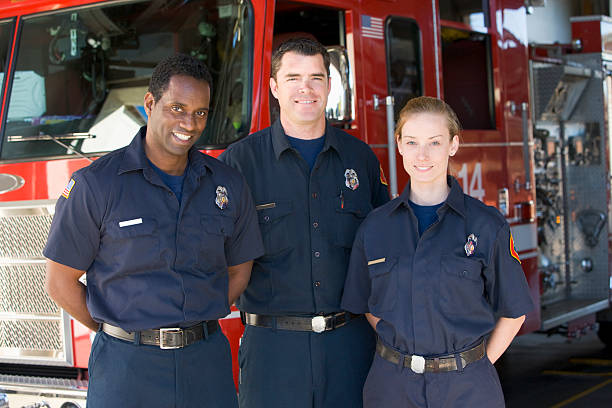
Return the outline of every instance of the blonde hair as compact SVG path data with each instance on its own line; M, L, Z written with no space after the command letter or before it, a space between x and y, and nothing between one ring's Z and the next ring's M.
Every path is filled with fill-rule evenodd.
M426 96L421 96L409 100L401 110L399 116L395 129L395 138L399 140L401 136L401 130L404 125L410 116L421 113L441 114L446 117L450 140L461 131L461 126L456 114L453 110L447 103L440 99Z

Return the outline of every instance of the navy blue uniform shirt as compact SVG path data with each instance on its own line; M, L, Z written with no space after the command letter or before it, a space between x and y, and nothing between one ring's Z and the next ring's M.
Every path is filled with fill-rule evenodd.
M255 260L250 282L238 303L240 310L252 313L276 315L310 315L340 311L340 303L351 247L357 228L371 210L389 200L387 188L381 181L379 161L369 147L360 140L327 124L324 144L311 172L307 163L290 144L280 122L276 121L273 125L231 145L219 158L241 171L247 180L253 194L265 248L265 255Z
M195 149L190 150L183 188L183 195L181 203L149 164L144 152L146 127L142 127L129 146L112 152L73 174L74 184L67 198L59 197L44 255L53 261L87 272L87 307L94 320L109 323L130 331L172 326L187 322L217 319L229 314L227 267L240 264L260 256L263 250L252 199L243 177L235 170ZM216 204L218 186L226 187L227 205L223 210Z
M471 346L493 330L498 317L517 318L531 311L534 307L520 262L512 256L509 224L496 209L464 194L457 181L449 176L450 193L445 202L437 211L438 220L419 237L416 218L409 204L410 186L397 198L371 213L359 229L353 249L342 302L342 308L355 313L369 312L380 319L376 329L382 341L404 353L428 356L441 355L461 351ZM473 252L468 256L465 245L471 233L478 239Z

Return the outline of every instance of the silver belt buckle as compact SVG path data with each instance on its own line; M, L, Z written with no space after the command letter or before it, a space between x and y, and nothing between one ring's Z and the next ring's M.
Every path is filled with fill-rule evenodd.
M160 333L160 340L159 338L160 345L160 349L175 349L182 348L183 346L183 330L180 328L161 328L159 329ZM181 345L166 345L164 340L166 334L172 335L175 334L180 334L181 341Z
M412 355L411 358L411 370L416 373L419 374L423 374L425 369L425 358L421 356L416 355Z
M325 331L326 327L326 321L324 316L316 316L312 318L311 326L312 324L312 330L317 333L321 333Z

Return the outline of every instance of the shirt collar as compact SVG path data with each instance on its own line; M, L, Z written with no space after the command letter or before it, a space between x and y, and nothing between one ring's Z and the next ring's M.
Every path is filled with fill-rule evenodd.
M451 208L461 216L465 217L465 211L464 196L462 188L454 177L447 175L447 182L451 189L445 201L446 205ZM410 186L410 182L409 182L392 207L390 211L394 211L401 205L403 205L409 209ZM442 208L445 207L443 204Z
M141 127L131 143L127 146L120 166L118 170L118 174L122 174L128 172L138 170L142 170L146 172L153 171L146 156L144 148L144 142L146 135L147 126ZM189 158L186 172L191 171L199 177L203 176L207 170L212 173L213 169L201 155L203 154L194 147L191 147L188 153Z
M271 127L272 143L276 158L279 159L281 154L285 151L292 148L285 132L281 124L280 119L277 119ZM333 130L331 125L326 120L325 134L324 132L325 140L324 145L321 151L325 151L332 147L337 151L340 152L338 138Z

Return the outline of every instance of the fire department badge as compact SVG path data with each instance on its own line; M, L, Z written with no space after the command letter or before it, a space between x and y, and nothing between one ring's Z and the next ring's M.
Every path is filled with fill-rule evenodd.
M352 190L356 190L359 186L359 182L356 171L352 169L346 169L345 174L345 185Z
M216 196L215 203L221 210L226 209L229 203L227 191L225 187L223 186L218 186L216 189Z
M478 239L477 238L474 234L470 234L467 239L467 241L464 247L465 252L468 257L472 255L475 251L477 244Z

